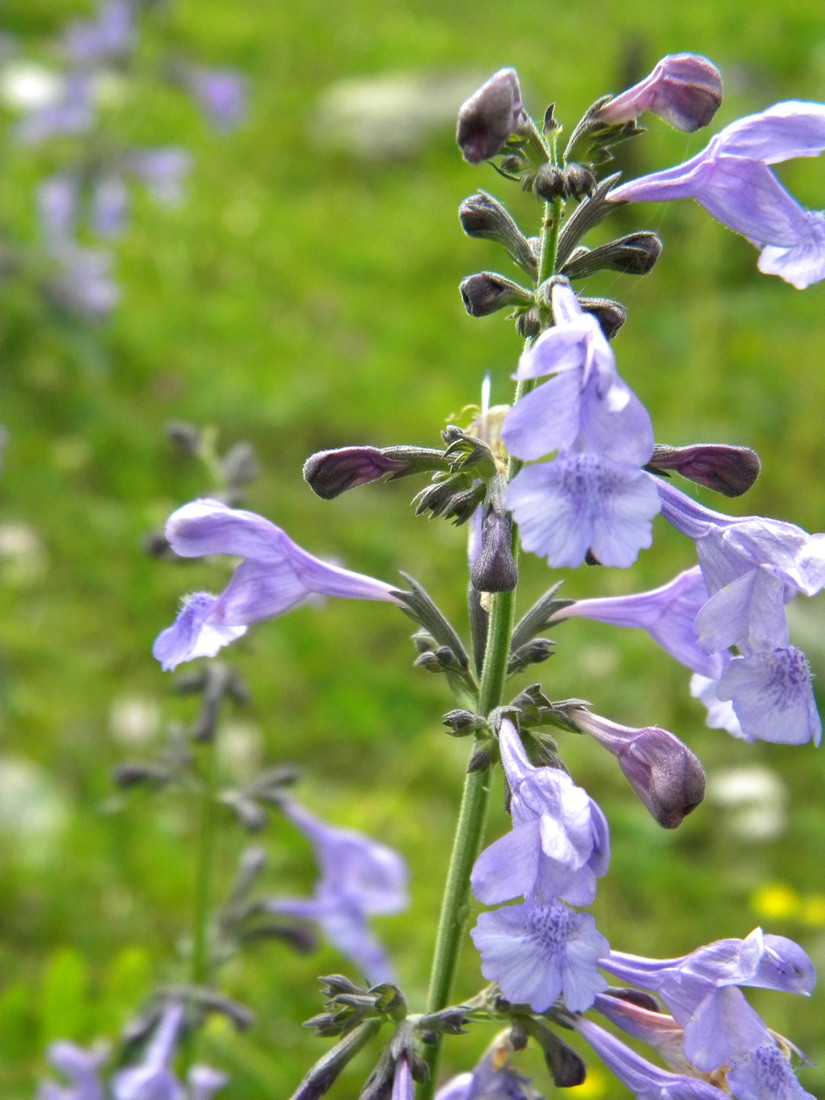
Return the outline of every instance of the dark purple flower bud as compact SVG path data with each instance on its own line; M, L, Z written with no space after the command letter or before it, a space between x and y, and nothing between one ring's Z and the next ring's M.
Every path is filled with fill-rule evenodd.
M476 591L487 592L513 591L518 581L518 568L513 554L511 521L508 514L488 508L482 520L482 530L479 551L472 566L471 575L472 584Z
M598 118L610 126L631 121L646 111L651 111L679 130L692 132L708 124L712 119L722 100L722 81L719 71L708 59L690 52L665 56L646 78L621 94L607 101L598 111Z
M662 241L655 233L644 231L625 236L609 243L592 249L581 248L576 250L564 265L561 273L571 279L583 278L597 271L608 269L630 274L643 275L650 272L658 259L662 249Z
M465 278L460 284L460 291L467 312L472 316L485 316L510 305L531 305L534 300L532 293L511 280L493 272L483 272Z
M303 476L315 493L324 499L332 499L347 490L379 479L389 473L401 472L409 465L403 461L387 457L382 449L370 446L352 446L315 453L307 460L303 468Z
M533 189L536 195L548 202L560 198L580 198L591 193L595 187L595 177L592 171L584 165L574 162L562 168L546 163L539 167L533 180Z
M578 707L569 715L580 730L589 734L616 757L626 778L656 821L665 828L675 828L703 800L705 784L704 771L698 758L671 733L658 727L632 728L620 725Z
M537 258L529 242L502 204L485 192L480 191L463 201L459 208L459 218L465 233L471 237L492 240L503 245L515 263L530 274L535 273L537 266Z
M751 488L760 473L761 465L758 454L750 448L721 444L700 444L678 447L657 444L648 467L655 471L674 470L688 479L730 497L741 495Z
M521 92L516 71L511 68L503 68L498 71L469 98L459 109L457 129L457 142L465 159L469 162L475 164L488 160L496 155L512 133L518 129L522 116Z
M595 316L607 340L613 339L626 320L627 315L625 310L618 302L608 299L579 297L578 301L582 310Z

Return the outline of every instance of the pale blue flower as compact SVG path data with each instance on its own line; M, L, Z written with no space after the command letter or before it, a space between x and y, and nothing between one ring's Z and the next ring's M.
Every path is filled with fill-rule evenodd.
M633 1092L637 1100L729 1100L729 1093L695 1077L672 1073L649 1062L627 1046L619 1039L585 1017L579 1017L573 1021L573 1026L600 1056L612 1073Z
M530 1080L512 1068L497 1051L486 1054L479 1062L473 1071L460 1074L439 1089L434 1100L540 1100L539 1094L530 1087Z
M562 996L569 1011L583 1011L591 1006L597 993L604 990L607 984L598 972L598 961L607 946L607 940L597 931L593 915L573 911L558 900L542 905L528 901L481 914L470 934L482 959L482 973L485 978L498 983L504 996L513 1003L526 1003L536 1012L544 1012Z
M529 897L538 902L546 902L558 897L573 905L588 905L595 899L597 878L606 872L610 854L608 825L602 811L583 789L577 786L566 772L550 767L536 767L531 764L512 721L503 720L499 737L502 762L511 792L512 830L481 853L472 872L471 881L474 895L485 904L495 904L518 897Z
M38 1087L37 1100L104 1100L105 1096L104 1086L101 1077L101 1069L108 1056L108 1048L99 1046L88 1051L69 1041L59 1040L50 1045L47 1052L48 1062L69 1081L70 1085L59 1085L51 1081L42 1082Z
M405 861L392 849L356 831L332 826L320 820L290 798L282 804L282 810L312 843L322 874L310 898L270 898L264 904L266 911L300 917L317 922L334 945L357 964L371 984L394 980L394 971L383 947L369 929L367 917L371 915L398 913L407 908L409 903L407 888L409 871Z
M825 104L787 100L735 122L716 135L705 149L683 164L633 180L612 190L608 197L613 200L634 201L661 201L690 197L695 198L718 220L749 239L761 252L758 266L762 272L776 274L800 289L825 278L825 218L822 213L805 210L783 187L768 166L791 159L819 155L825 148Z
M591 555L599 564L626 568L633 564L640 550L652 544L652 520L661 507L652 478L637 466L616 462L592 453L562 452L554 460L527 467L518 472L505 492L505 504L519 524L522 544L526 550L546 558L551 567L578 567Z
M166 670L198 656L214 656L220 648L243 634L249 624L284 613L314 593L358 599L394 601L393 588L384 582L322 562L296 545L280 528L254 513L233 509L215 500L201 499L181 507L169 518L165 534L175 552L184 557L199 557L214 554L226 554L244 558L220 597L200 592L186 600L175 623L158 635L152 652Z
M560 610L553 621L563 621L569 618L583 618L613 625L643 629L667 652L685 666L709 678L719 678L727 661L718 653L708 653L699 643L695 626L697 614L708 601L707 589L699 567L695 566L679 574L671 581L655 589L628 595L578 600Z
M246 103L247 95L246 82L240 74L232 70L191 66L183 72L183 80L198 102L208 121L217 129L230 130L241 122L246 112Z

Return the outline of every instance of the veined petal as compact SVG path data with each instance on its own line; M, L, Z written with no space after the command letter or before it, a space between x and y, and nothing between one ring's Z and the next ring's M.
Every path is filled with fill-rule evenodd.
M825 278L825 220L821 212L805 211L806 229L794 244L787 246L769 244L761 252L758 264L759 270L764 273L778 275L798 289L803 289Z
M532 892L537 881L541 851L540 828L538 818L514 826L510 831L491 845L480 854L472 870L471 883L475 897L484 904L493 905L519 897L523 897Z
M757 160L770 164L797 158L815 156L825 151L825 104L792 100L777 103L764 111L747 116L734 122L715 136L711 143L713 150L729 155Z
M153 656L160 662L164 670L174 669L178 664L199 657L215 657L222 647L235 640L246 632L247 626L211 622L210 616L218 602L218 598L204 591L189 596L185 601L176 621L158 635L153 647Z
M717 690L720 700L730 699L746 739L788 744L802 744L812 740L817 746L821 738L821 723L813 696L809 669L804 654L793 646L783 646L732 658L718 684Z
M782 186L769 168L760 162L734 157L722 156L706 164L696 177L693 195L718 221L744 236L758 247L769 244L787 247L799 244L809 227L806 212Z

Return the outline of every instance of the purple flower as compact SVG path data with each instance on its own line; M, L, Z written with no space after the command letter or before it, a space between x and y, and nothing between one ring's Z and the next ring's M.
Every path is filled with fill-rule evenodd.
M511 1068L506 1060L506 1054L494 1049L483 1057L472 1072L461 1073L436 1092L435 1100L539 1100L538 1094L531 1088L529 1079Z
M590 556L602 565L627 568L634 563L640 550L652 544L652 520L659 510L657 493L650 477L636 466L615 462L594 454L563 452L551 461L527 467L518 472L505 491L505 504L512 512L520 528L522 544L526 550L546 558L551 567L578 567Z
M120 291L110 274L112 258L107 253L78 246L72 242L55 240L49 247L49 253L58 268L57 273L49 277L44 284L44 294L59 307L93 321L100 321L109 314L119 299Z
M551 291L555 322L522 357L514 377L522 381L554 375L550 379L520 399L505 417L502 438L509 452L522 460L529 461L541 458L556 450L594 453L619 463L644 465L653 454L654 440L650 417L642 404L618 375L613 352L595 317L582 310L574 293L566 283L556 283Z
M248 624L286 612L313 593L357 599L394 601L392 585L326 563L302 550L278 527L254 513L232 509L215 500L201 499L181 507L169 518L165 534L175 552L184 557L198 557L214 554L228 554L244 558L220 597L200 592L187 599L175 623L157 637L152 653L166 670L198 656L214 656L219 649L244 633Z
M576 726L590 735L617 758L622 771L643 803L658 823L666 828L675 828L698 806L704 797L705 779L703 768L697 757L673 734L658 727L633 728L620 725L578 707L569 715Z
M596 995L607 987L597 968L598 956L603 953L607 940L597 931L592 914L573 912L558 900L544 905L528 902L480 914L471 935L482 960L482 973L487 979L498 983L504 996L513 1003L526 1003L536 1012L545 1012L561 995L569 1011L583 1011L591 1006Z
M291 799L283 803L282 810L312 843L322 873L311 898L302 899L272 898L264 904L268 911L301 917L318 922L330 940L343 953L355 961L372 984L393 980L393 969L382 946L369 930L366 919L368 915L397 913L406 909L409 903L407 889L409 874L406 862L390 848L355 831L334 827L323 822Z
M124 54L132 48L135 35L134 0L103 0L96 20L74 20L64 35L64 52L71 61L86 63Z
M608 825L600 808L564 771L548 767L535 767L530 763L515 727L509 720L503 720L500 732L501 759L511 791L512 831L494 843L479 856L472 873L471 881L474 895L485 904L496 904L522 895L544 903L558 896L572 905L588 905L595 899L596 879L606 873L610 855Z
M119 235L125 229L129 206L129 198L127 186L121 175L110 172L95 180L92 191L90 219L94 232L103 236L111 237Z
M708 124L718 109L722 98L722 83L720 73L708 59L692 53L666 55L659 61L652 72L643 80L601 106L596 113L599 120L612 126L631 121L646 111L651 111L679 130L692 132Z
M77 210L79 198L77 180L70 175L58 174L43 181L37 188L37 204L39 221L45 237L58 246L73 239L77 218Z
M709 598L700 567L696 566L679 574L671 581L655 589L631 595L579 600L559 611L555 621L563 621L569 618L583 618L618 626L644 629L665 651L687 667L709 678L719 678L724 668L726 661L719 653L709 654L699 644L695 627L696 616Z
M397 1061L395 1065L392 1090L390 1100L414 1100L414 1086L409 1058L404 1054Z
M597 995L593 1007L628 1034L652 1046L672 1070L681 1073L689 1073L693 1070L684 1053L684 1029L668 1014L648 1008L619 995L612 995L608 992Z
M697 1078L664 1070L647 1061L617 1038L587 1018L579 1017L573 1021L573 1026L600 1056L614 1075L633 1092L638 1100L729 1100L729 1093Z
M230 130L242 121L246 112L246 101L247 95L246 82L240 74L231 70L192 67L186 70L184 77L185 82L197 100L207 119L218 130Z
M613 951L599 962L602 969L624 981L658 994L664 1001L675 1019L685 1030L685 1053L691 1063L707 1073L727 1059L736 1042L736 1034L725 1026L724 1007L730 1000L722 991L732 986L747 986L809 994L815 983L815 973L810 959L796 943L784 937L765 934L758 928L743 940L731 939L718 941L679 958L658 961ZM713 1065L708 1064L718 1056L720 1060Z
M92 85L89 75L71 72L62 82L60 100L36 108L20 121L16 129L16 137L23 145L34 144L58 135L82 133L90 129L94 122L95 116L92 99Z
M162 205L176 206L183 200L184 179L191 166L192 160L191 155L183 149L172 147L161 147L131 151L126 159L126 166L131 173L143 182L154 200Z
M207 1067L192 1066L187 1079L189 1087L185 1091L171 1067L179 1041L184 1018L184 1007L178 1002L170 1002L159 1021L154 1034L140 1062L116 1073L111 1080L113 1100L186 1100L187 1096L194 1100L209 1100L213 1094L227 1082L226 1076Z
M97 1047L87 1051L71 1042L62 1040L51 1044L47 1052L48 1062L71 1082L69 1086L59 1085L51 1081L43 1082L38 1087L37 1100L104 1100L105 1093L100 1074L100 1070L108 1055L107 1047Z
M776 274L800 289L825 278L825 218L821 213L809 211L800 206L779 182L768 166L798 157L819 155L825 148L825 105L789 100L734 122L713 138L706 149L681 165L645 176L613 188L608 197L613 200L634 201L662 201L693 196L718 220L749 239L760 250L759 269L764 273Z
M505 418L501 436L510 453L527 462L558 451L555 459L519 470L506 490L505 503L520 526L524 548L546 558L552 567L579 566L589 554L602 564L625 567L634 562L640 548L652 544L652 519L660 507L652 480L640 469L652 456L654 445L652 427L646 410L617 374L613 354L595 318L583 312L572 290L564 283L556 283L551 291L555 323L522 358L516 376L522 380L554 375L518 401Z

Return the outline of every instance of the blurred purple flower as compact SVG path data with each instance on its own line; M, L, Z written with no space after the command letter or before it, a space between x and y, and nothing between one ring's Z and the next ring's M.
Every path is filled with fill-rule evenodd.
M227 554L244 558L220 597L201 592L187 598L175 623L158 635L152 652L166 670L199 656L215 656L219 649L243 634L250 624L286 612L313 593L358 599L394 601L393 587L381 581L328 564L302 550L280 528L254 513L229 508L223 503L205 498L190 503L175 511L168 521L165 534L175 552L183 557L199 557L215 554Z
M536 1012L545 1012L561 995L570 1012L583 1011L591 1006L597 993L603 991L607 984L598 972L598 957L604 953L607 941L597 930L592 915L573 911L558 900L542 905L528 901L480 914L471 936L482 959L482 973L485 978L498 983L504 996L513 1003L526 1003Z
M612 625L644 629L665 651L687 667L710 678L719 678L727 661L718 653L709 654L699 644L695 627L696 616L709 598L700 567L696 566L679 574L671 581L655 589L631 595L587 599L576 601L560 610L553 621L563 621L569 618L583 618Z
M312 843L322 874L310 898L270 898L263 905L268 912L297 916L318 922L331 942L358 965L367 980L373 984L393 980L394 971L384 949L368 928L367 917L371 915L397 913L407 909L409 902L407 888L409 873L406 863L393 849L355 831L327 825L291 799L282 804L283 812Z
M495 904L521 896L543 903L558 897L573 905L588 905L595 899L596 879L606 873L610 854L608 825L600 808L564 771L549 767L535 767L530 762L513 723L506 719L501 724L499 740L502 762L511 792L512 830L481 853L472 872L471 882L475 896L485 904Z
M800 290L825 278L825 215L802 208L780 183L768 166L798 157L817 156L825 149L825 104L787 100L735 122L716 135L702 152L680 165L624 183L610 192L607 198L620 201L663 201L688 197L696 198L716 219L742 235L761 250L758 268L764 273L777 274Z
M71 240L74 236L79 198L78 182L74 176L65 174L57 174L46 179L38 185L36 198L39 222L45 237L51 242L63 242Z
M613 1074L630 1089L638 1100L730 1100L730 1093L695 1077L672 1073L654 1065L635 1052L619 1039L585 1017L578 1017L571 1024L599 1055Z
M130 151L125 158L125 167L144 184L155 201L163 205L175 206L181 202L184 196L185 177L191 168L192 160L191 155L185 150L175 147L160 147Z
M92 187L90 220L93 231L102 236L111 237L119 235L125 229L129 206L128 190L123 177L118 174L110 172L96 179Z
M108 1056L108 1049L104 1047L96 1047L88 1051L69 1041L61 1040L53 1043L48 1047L47 1056L49 1063L70 1081L70 1086L60 1085L50 1081L43 1082L38 1086L37 1100L105 1100L105 1093L100 1071Z
M79 246L69 241L61 242L55 241L48 250L58 270L46 279L43 290L47 297L61 308L92 321L100 321L110 313L120 297L120 291L110 274L112 259L109 254Z
M185 70L184 81L198 102L207 119L218 130L231 130L243 121L247 107L247 84L243 76L232 70L191 66Z
M92 81L88 75L80 73L69 73L62 81L59 98L57 102L34 107L18 124L15 130L16 139L23 145L35 144L56 136L85 132L92 127L95 117L92 95Z
M597 118L609 125L618 125L633 120L646 111L651 111L679 130L692 132L708 124L721 104L722 94L722 82L720 73L708 59L692 53L680 53L666 56L659 61L651 73L640 82L606 102L597 112Z
M104 0L100 4L97 18L90 20L72 20L63 37L63 51L68 60L77 63L95 62L128 53L133 48L135 37L135 0Z
M224 1074L204 1066L192 1066L187 1078L188 1088L184 1089L171 1067L180 1037L184 1016L184 1006L178 1002L170 1002L164 1011L141 1061L114 1074L111 1083L113 1100L208 1100L228 1081Z
M441 1088L436 1094L435 1100L540 1100L539 1095L530 1086L530 1080L514 1070L498 1052L489 1052L481 1059L472 1072L465 1072L455 1077Z

